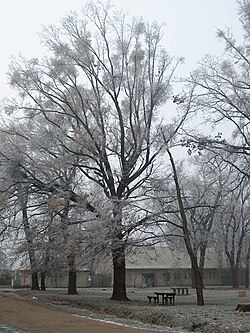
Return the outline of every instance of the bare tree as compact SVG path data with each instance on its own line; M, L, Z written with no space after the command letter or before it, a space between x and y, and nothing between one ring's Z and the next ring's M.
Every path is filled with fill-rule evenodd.
M61 250L62 253L68 251L66 257L72 257L69 261L69 293L76 293L76 274L71 251L73 241L69 241L69 235L72 240L77 238L72 231L70 235L67 230L71 223L79 225L82 221L69 221L69 212L76 207L83 214L89 205L81 194L81 188L78 189L78 195L74 191L77 176L76 171L75 160L71 162L71 157L78 159L75 155L66 156L64 150L60 148L60 139L53 134L50 126L45 127L42 121L40 125L35 122L23 121L19 119L15 125L7 124L1 128L2 136L0 153L1 159L1 194L14 206L11 229L15 229L17 239L21 242L20 230L18 226L21 220L22 229L25 235L25 244L19 245L17 250L19 254L29 252L32 281L32 289L38 289L38 277L41 272L41 289L45 289L46 272L49 265L50 252L53 238L51 226L54 222L55 215L60 215L60 226L64 233L64 239L61 243L65 245Z
M168 99L170 91L170 80L176 67L180 60L173 60L160 45L161 37L161 27L154 23L150 25L139 19L128 20L126 16L100 4L90 3L84 8L81 19L74 13L64 19L60 28L52 27L45 29L43 40L51 55L40 61L36 59L15 61L10 66L10 83L21 93L21 101L16 99L13 104L9 103L8 110L21 110L35 119L37 114L42 114L60 136L65 135L61 146L69 153L79 156L78 169L91 181L97 184L111 203L109 237L110 250L113 258L114 282L112 299L127 300L125 285L125 251L126 245L123 221L123 207L128 199L152 173L156 157L162 151L158 141L159 127L162 118L159 109Z
M238 276L240 265L243 261L243 251L247 244L247 238L249 234L250 230L249 213L249 198L250 200L249 185L247 181L239 183L241 184L237 187L233 186L233 183L226 191L226 188L223 192L223 206L221 207L219 219L221 224L222 231L222 235L221 235L224 246L226 256L227 256L230 267L232 279L232 284L234 288L238 288L239 278Z
M203 276L207 248L214 245L213 242L214 236L218 229L218 214L221 204L223 188L228 179L222 172L227 166L218 156L210 153L206 153L201 156L198 156L190 161L190 167L193 168L192 172L187 176L185 181L182 183L184 196L183 196L189 228L190 234L194 248L194 251L198 254L199 260L199 267Z
M198 68L190 74L189 78L182 80L187 84L189 91L184 94L184 102L180 107L185 109L188 107L191 112L196 115L197 125L198 119L203 122L202 126L196 126L202 130L191 130L190 137L187 133L187 139L186 143L192 148L212 149L219 154L221 150L226 151L228 154L224 156L227 162L234 163L233 159L227 159L231 155L238 155L241 160L241 165L237 164L236 166L241 171L243 175L249 176L249 165L248 160L250 151L249 132L249 123L250 119L249 108L249 73L250 69L249 54L249 42L250 32L249 28L250 16L250 11L249 0L238 0L239 8L239 16L242 23L243 31L243 42L239 43L229 31L218 30L217 35L220 41L224 42L225 46L225 51L222 57L218 58L208 55L202 59ZM211 134L207 130L210 124L209 130L213 130L217 129L218 134ZM191 100L185 101L186 96L192 96Z
M170 162L173 170L173 174L176 190L177 199L179 208L179 213L181 218L183 237L187 251L191 261L191 265L194 276L195 284L197 299L197 305L204 305L203 287L202 276L198 263L197 255L194 249L192 242L188 225L188 221L182 195L181 188L179 182L177 171L173 157L169 149L167 151L169 156Z
M18 141L14 138L7 140L5 136L5 140L1 140L1 150L0 152L2 169L1 180L2 178L1 187L1 191L9 202L14 198L15 204L15 208L14 217L20 220L25 237L25 243L24 247L29 257L31 272L31 289L39 290L38 275L38 267L35 249L33 229L30 223L29 212L29 204L31 191L30 190L30 185L27 181L26 176L22 171L20 165L23 164L26 152L24 149L22 140Z

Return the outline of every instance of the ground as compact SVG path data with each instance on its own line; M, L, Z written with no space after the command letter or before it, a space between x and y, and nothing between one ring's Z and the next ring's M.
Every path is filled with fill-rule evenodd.
M37 301L36 299L32 299L24 301L18 298L13 295L0 292L0 323L5 324L0 327L0 332L9 332L6 326L11 326L26 332L35 333L95 333L99 332L106 333L148 333L148 330L141 330L130 327L118 325L115 323L109 323L78 316L64 311L52 308L42 302ZM11 330L11 332L16 332L16 330Z
M182 332L187 331L191 332L220 333L250 333L250 312L242 313L234 310L238 303L250 303L250 291L246 291L246 296L240 297L239 290L233 290L228 288L218 289L206 289L204 293L206 306L197 306L195 291L191 290L190 295L176 297L176 306L159 306L149 305L146 296L153 294L156 289L128 289L129 302L116 302L109 300L111 289L86 288L79 290L79 295L72 296L66 295L66 290L50 290L46 292L32 292L28 290L0 291L0 323L7 323L31 333L33 332L60 333L69 332L94 333L100 332L105 333L142 333L151 331L172 332ZM111 324L105 324L104 321L116 322L120 325ZM141 328L140 331L130 326ZM97 321L92 319L98 319L103 321Z

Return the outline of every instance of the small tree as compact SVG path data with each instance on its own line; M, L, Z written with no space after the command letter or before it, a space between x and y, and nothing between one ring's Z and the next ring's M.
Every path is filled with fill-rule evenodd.
M180 186L174 160L171 153L169 149L167 151L169 156L170 162L173 170L173 174L176 190L177 199L179 207L179 211L181 219L184 242L191 261L191 265L194 276L195 284L197 299L197 305L204 305L203 286L202 275L198 263L197 255L195 251L191 240L190 233L188 225L188 222L185 209Z
M189 229L195 253L199 256L199 267L203 277L207 248L214 245L215 236L219 229L218 222L218 213L220 209L222 198L222 191L229 177L222 172L226 166L216 154L206 152L201 156L197 156L190 161L189 160L190 166L193 170L182 183L183 191L183 199L185 206Z
M248 180L247 182L242 182L236 187L236 183L231 184L227 190L229 191L224 193L223 207L221 207L219 219L221 224L222 234L221 232L222 241L224 245L224 249L230 266L232 281L233 288L237 288L239 281L239 272L240 264L242 263L244 246L247 240L247 237L250 231L249 212L249 201L250 197Z

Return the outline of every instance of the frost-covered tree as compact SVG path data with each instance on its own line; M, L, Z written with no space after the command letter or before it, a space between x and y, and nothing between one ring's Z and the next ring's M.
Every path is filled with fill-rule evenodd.
M239 269L245 259L247 264L248 257L244 258L244 249L248 249L249 243L250 224L249 215L250 194L248 181L246 179L238 184L235 181L228 184L227 188L224 189L223 194L223 204L220 210L219 219L221 225L220 240L223 245L224 243L224 250L230 267L231 273L232 286L237 289L239 281Z
M188 219L189 230L191 237L195 253L198 255L199 261L199 266L202 276L204 268L207 249L213 245L214 236L218 230L218 219L217 214L220 208L222 199L222 191L228 179L222 172L226 168L226 164L216 155L208 153L202 156L194 157L190 162L190 166L193 170L182 183L183 199Z
M79 235L77 230L71 232L69 241L68 230L69 225L81 224L82 220L68 222L68 213L74 209L81 210L83 216L87 206L86 196L82 195L82 188L78 187L78 193L74 191L79 178L76 174L76 168L75 163L77 156L68 156L61 147L59 135L54 136L51 126L47 126L42 122L23 120L19 118L13 123L6 123L1 128L1 146L0 150L1 174L1 196L7 203L6 208L12 206L12 210L8 209L9 223L6 214L2 214L6 228L9 227L16 236L16 250L19 255L26 253L29 255L32 280L32 289L38 289L38 276L41 275L41 287L45 290L45 280L47 268L53 266L49 262L51 248L54 243L50 240L55 238L52 233L55 216L60 216L61 223L58 231L65 235L61 241L64 245L62 251L68 259L69 281L69 293L76 292L76 283L75 266L72 259L73 246L70 246ZM82 179L80 185L84 185Z
M170 91L170 79L179 60L173 60L161 46L162 28L155 23L149 25L141 19L130 19L122 13L117 13L110 7L90 2L79 16L74 13L63 19L60 27L51 26L44 30L43 42L47 48L47 56L42 59L20 59L11 63L10 70L10 83L19 93L20 98L9 104L7 109L10 113L16 109L35 120L37 116L43 115L45 120L51 125L60 137L65 136L60 145L66 152L78 157L77 169L92 182L96 183L109 201L109 224L108 243L113 258L114 278L112 299L126 300L125 277L125 254L127 231L123 213L129 199L153 172L155 160L162 147L158 140L159 136L159 127L163 115L160 109L168 99ZM100 212L95 215L101 217Z
M29 210L31 190L30 189L30 184L28 183L26 174L22 170L21 165L26 164L25 157L28 152L25 145L25 139L21 138L22 137L17 138L14 136L1 133L0 152L1 173L0 177L1 181L1 194L5 197L6 201L14 205L14 209L11 211L13 215L8 217L14 222L14 226L17 231L20 227L23 232L25 240L23 247L28 254L31 272L31 288L35 290L39 290L38 277L38 268L35 250L34 237L33 229L30 220L30 208Z
M185 132L187 140L182 142L189 147L190 151L197 150L201 155L203 149L211 150L220 156L228 165L233 167L230 172L233 173L237 170L242 175L238 175L237 183L244 185L242 196L238 198L238 189L233 190L233 193L229 192L232 197L228 202L227 206L221 216L224 222L222 222L224 239L228 239L225 250L229 259L233 277L233 283L235 286L237 279L237 267L241 253L241 244L239 248L235 242L241 242L241 238L239 235L240 221L245 220L245 213L239 214L240 207L243 207L243 203L249 184L249 155L250 151L249 140L249 122L250 118L249 107L249 84L250 64L249 60L250 16L250 0L238 0L239 8L239 17L241 21L243 29L243 36L242 41L237 40L230 31L218 30L217 34L220 41L225 44L225 51L222 57L215 57L211 55L207 55L201 60L198 68L190 74L188 78L183 80L188 87L184 95L181 97L183 102L179 107L185 111L188 109L196 117L197 125L200 120L202 125ZM218 134L213 134L215 129ZM243 234L246 233L244 229Z
M222 150L226 151L232 155L235 154L241 156L241 165L237 165L243 174L249 177L249 164L248 162L250 150L249 123L250 119L249 106L249 82L250 71L249 50L250 32L249 28L250 24L250 4L249 0L238 0L239 8L239 17L242 23L243 33L242 41L236 39L229 29L226 31L220 29L216 32L220 42L225 43L225 51L221 57L216 57L212 55L205 56L200 62L199 67L190 74L189 78L184 80L188 87L186 93L183 97L184 103L180 104L184 109L188 108L202 122L202 126L198 126L199 121L196 118L197 124L196 131L192 130L187 137L187 142L191 148L204 147L215 150L219 153ZM191 99L186 97L191 95ZM227 162L232 163L231 159ZM229 158L229 154L225 155Z

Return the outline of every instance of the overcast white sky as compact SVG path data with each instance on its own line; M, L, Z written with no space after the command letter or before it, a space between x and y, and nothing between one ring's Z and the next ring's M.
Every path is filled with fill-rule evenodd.
M232 32L237 35L241 35L241 29L237 14L237 0L155 0L151 1L147 0L113 0L114 7L126 9L132 16L141 16L148 20L154 20L167 23L165 31L164 44L165 48L173 55L181 56L185 57L185 62L181 69L184 75L194 68L198 60L207 53L212 54L217 54L222 52L223 47L219 43L216 37L216 28L232 28ZM41 1L27 0L10 0L6 1L1 1L0 10L0 42L1 46L0 59L0 99L4 97L8 92L6 74L11 55L16 55L20 53L27 57L38 57L42 52L38 33L41 29L41 25L55 24L71 10L78 10L84 5L84 1L80 0L45 0Z

